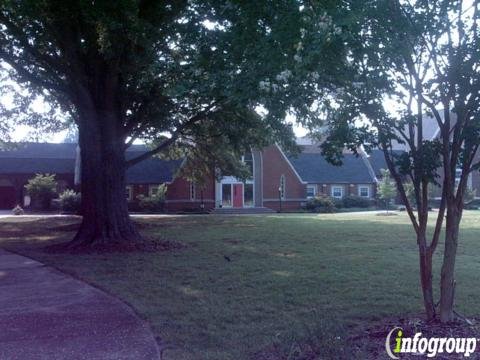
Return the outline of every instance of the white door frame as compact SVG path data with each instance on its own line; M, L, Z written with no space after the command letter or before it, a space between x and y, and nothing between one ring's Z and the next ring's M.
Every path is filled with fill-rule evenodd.
M238 184L242 184L242 190L243 188L242 196L242 200L243 208L247 207L248 208L255 207L255 184L254 180L247 180L243 182L238 179L234 177L223 177L218 183L219 185L219 196L220 200L219 203L224 207L229 208L233 207L233 185ZM223 206L223 185L230 185L231 199L231 206ZM252 206L245 206L245 184L252 184Z

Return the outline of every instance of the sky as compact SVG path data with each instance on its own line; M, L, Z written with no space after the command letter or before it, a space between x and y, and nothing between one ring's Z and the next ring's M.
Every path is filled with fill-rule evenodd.
M28 135L33 129L27 126L18 126L12 130L11 135L13 141L18 142L28 140ZM307 134L307 130L298 124L296 123L296 119L293 115L289 115L285 118L287 122L292 124L296 137L302 137ZM54 134L46 134L41 141L48 142L53 142L58 143L63 141L67 135L67 131L61 131ZM37 103L32 105L35 111L42 112L43 108L45 105L41 103ZM8 99L2 98L2 102L8 102Z
M31 129L25 126L17 126L12 132L12 141L18 142L24 140L28 135ZM43 141L48 142L53 142L58 143L63 141L67 134L66 130L55 134L46 135ZM294 125L293 127L296 137L304 137L307 133L306 129L298 125ZM290 120L286 120L293 123L296 120Z

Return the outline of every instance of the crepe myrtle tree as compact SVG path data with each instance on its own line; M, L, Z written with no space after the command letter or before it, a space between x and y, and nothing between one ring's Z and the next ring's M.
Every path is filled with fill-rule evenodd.
M392 182L389 170L381 169L382 176L377 186L377 191L379 198L385 201L386 212L388 213L389 209L389 206L391 202L395 197L397 193L395 184Z
M480 78L478 1L407 1L385 0L366 3L349 2L358 20L352 27L351 34L356 33L349 45L351 50L348 56L352 81L337 87L334 100L324 108L326 112L330 111L328 139L324 147L325 154L333 161L341 161L341 152L345 145L355 152L357 146L368 144L367 148L377 146L383 151L386 162L415 231L419 254L420 276L425 311L428 319L450 322L459 316L454 309L455 279L455 266L460 226L469 175L480 167L477 155L480 142ZM443 224L444 247L440 281L439 311L434 301L432 259L439 243ZM436 185L441 187L441 199L438 212L428 216L428 188ZM436 135L427 137L424 131L426 121L432 121L438 128ZM404 185L411 182L414 190L413 199L409 198ZM430 218L433 223L433 234L426 234ZM395 151L400 143L407 151Z
M8 78L14 106L3 110L10 120L16 115L22 122L34 126L56 128L68 122L64 114L77 125L81 152L81 185L83 221L79 231L69 246L73 248L114 243L135 244L143 241L129 219L124 193L126 169L149 157L181 144L190 146L189 154L200 153L206 160L215 148L238 153L253 146L259 146L276 141L291 146L293 142L293 129L283 120L299 92L289 92L292 70L298 62L297 52L301 37L309 23L302 13L302 1L164 1L132 0L108 1L2 0L0 4L0 63L3 77ZM125 151L137 138L152 142L151 150L136 158L125 159ZM48 106L43 115L32 111L32 101L41 98ZM334 58L335 47L328 47L324 53L325 58ZM262 117L254 111L260 104L264 112ZM334 5L325 0L325 10Z

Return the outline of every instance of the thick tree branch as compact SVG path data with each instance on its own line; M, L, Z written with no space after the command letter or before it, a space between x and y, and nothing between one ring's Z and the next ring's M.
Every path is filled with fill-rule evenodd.
M192 117L180 126L177 130L172 133L171 137L166 140L151 150L144 153L134 158L127 161L126 163L128 167L132 166L141 162L166 149L170 146L174 144L187 128L200 121L207 117L207 113L201 113Z
M65 95L70 95L70 90L63 84L55 82L55 80L49 81L45 78L36 75L32 72L28 70L22 65L19 63L19 59L16 58L7 52L0 48L0 58L13 68L21 78L26 82L30 82L35 86L41 89L46 89L54 93L59 92Z
M59 57L52 54L48 55L41 53L35 46L31 45L27 37L24 33L20 27L13 23L10 19L0 12L0 24L3 24L12 35L20 44L22 49L28 53L35 59L42 64L43 68L48 68L52 74L56 72L63 73L65 69Z

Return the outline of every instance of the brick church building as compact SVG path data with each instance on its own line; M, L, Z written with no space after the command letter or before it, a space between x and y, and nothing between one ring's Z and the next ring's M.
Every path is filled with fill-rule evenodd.
M350 195L372 198L375 196L376 178L384 164L381 154L373 154L369 157L345 154L344 165L339 167L331 165L323 158L317 145L300 143L302 151L296 158L285 154L279 146L273 145L261 150L254 150L241 159L251 168L252 177L244 182L229 175L218 179L212 176L204 181L201 187L177 175L178 170L182 165L182 160L164 160L157 158L150 158L128 169L126 195L129 201L134 202L138 196L152 194L162 183L167 185L165 207L166 211L174 212L188 210L214 210L227 213L229 209L261 210L300 209L309 198L322 194L338 198ZM10 209L18 204L24 206L26 194L24 187L29 179L40 173L56 174L59 191L69 188L76 189L75 174L77 155L77 144L59 143L24 143L0 152L0 209ZM127 157L132 157L146 151L146 147L142 145L133 145L127 151Z

